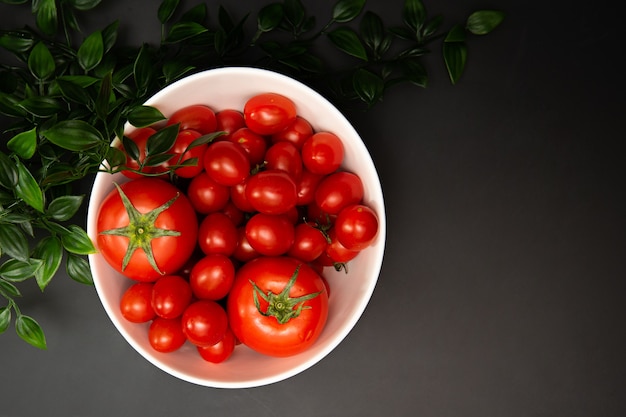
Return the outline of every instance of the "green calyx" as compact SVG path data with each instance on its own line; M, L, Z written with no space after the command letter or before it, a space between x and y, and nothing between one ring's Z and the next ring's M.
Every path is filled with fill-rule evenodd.
M258 287L254 281L250 280L254 290L253 294L255 305L260 314L267 317L275 317L279 324L285 324L290 320L299 316L302 310L312 308L309 306L304 305L305 302L318 296L322 291L294 298L289 297L290 290L296 282L300 267L298 264L292 276L283 290L278 295L270 291L265 293ZM267 309L263 312L260 305L259 296L268 303Z
M128 238L129 244L122 262L122 270L125 270L132 256L137 249L142 249L146 255L149 262L153 269L162 275L163 274L157 266L151 244L153 239L169 236L181 236L179 231L164 229L156 227L155 223L158 216L172 205L180 195L178 193L170 200L158 207L146 213L142 213L137 210L118 184L114 184L118 191L129 218L129 224L124 227L102 231L100 234L122 236Z

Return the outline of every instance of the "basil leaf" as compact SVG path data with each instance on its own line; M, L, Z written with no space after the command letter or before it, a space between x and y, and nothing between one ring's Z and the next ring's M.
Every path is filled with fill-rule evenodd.
M11 309L8 307L1 307L0 310L0 334L4 333L7 329L10 323L11 319Z
M32 74L39 80L44 80L50 77L54 72L56 67L54 59L50 51L43 42L38 42L31 51L28 58L28 67Z
M67 257L66 266L66 270L69 277L75 281L80 283L89 285L93 285L93 279L89 265L89 263L83 258L77 255L69 253Z
M101 31L102 35L104 50L105 53L109 52L115 44L117 40L118 33L119 21L115 21L110 24Z
M358 69L353 76L353 88L359 97L370 106L376 103L382 97L384 90L384 81L377 75L365 69Z
M57 85L62 96L71 101L79 104L88 105L92 104L92 99L84 87L78 84L68 80L64 78L58 78L56 81L56 85Z
M27 261L29 258L29 251L28 242L24 234L19 227L13 224L5 223L0 223L0 248L3 254L6 254L15 259L22 261Z
M104 139L99 131L94 127L88 123L82 120L64 120L41 133L45 137L51 142L60 147L72 151L83 151L99 145Z
M332 43L338 48L344 52L365 61L368 61L367 53L364 47L355 31L346 27L340 27L327 34Z
M416 35L421 29L426 19L426 11L423 2L420 0L405 0L403 11L403 19L405 23Z
M14 31L12 32L5 33L0 36L0 46L13 53L17 54L26 53L33 47L34 41L31 34L21 31Z
M41 327L36 320L29 316L24 315L20 315L16 317L15 327L17 335L31 345L35 347L43 350L47 349L45 336Z
M43 213L44 206L43 193L40 187L28 169L20 162L16 160L16 164L18 176L18 180L15 189L16 195L33 208L39 212Z
M47 215L58 221L66 221L71 219L76 213L82 204L85 196L60 196L51 201L46 211Z
M390 38L386 35L384 25L381 18L377 14L367 11L364 15L360 25L360 31L363 41L377 57L382 56L389 48L391 44Z
M207 28L200 24L195 22L181 22L173 25L170 30L165 40L165 43L176 43L193 37L203 33L208 32Z
M466 24L467 30L473 34L478 35L484 35L489 33L499 25L504 20L504 12L493 10L483 10L472 13L468 18Z
M179 0L163 0L159 6L157 13L158 18L161 24L165 24L170 20L179 4Z
M33 12L36 14L36 24L39 29L47 35L53 35L56 33L58 24L57 9L55 0L38 0L37 2L33 2L34 8Z
M34 96L21 101L17 105L24 110L32 115L44 118L56 115L61 109L61 107L56 99L46 96Z
M34 276L38 269L42 268L43 261L39 259L30 259L26 261L15 259L9 259L0 266L0 276L7 281L12 282L20 282L25 280Z
M7 155L0 151L0 185L8 189L12 189L17 184L18 176L17 169L13 161Z
M1 295L6 298L12 298L19 297L22 295L21 294L18 288L14 285L9 282L4 280L0 278L0 295Z
M106 120L109 113L110 108L110 104L112 100L112 75L109 71L102 79L98 95L96 99L95 108L97 116L102 120Z
M140 49L134 63L133 70L134 79L137 86L137 95L140 96L144 95L147 91L152 81L154 73L153 63L149 53L149 48L145 43Z
M456 84L460 78L464 70L467 57L467 46L462 40L465 38L461 28L457 25L450 30L443 44L443 58L452 84Z
M80 46L77 52L77 59L78 63L83 70L87 72L95 68L102 60L104 53L104 45L101 31L97 31L90 34L83 42Z
M129 112L128 116L128 120L131 125L137 127L144 127L149 126L155 123L166 119L166 117L156 108L152 106L136 106Z
M361 12L365 4L365 0L339 0L335 5L332 13L332 17L335 22L342 22L340 23L348 22L356 18Z
M53 236L47 236L42 238L34 249L32 255L33 258L40 259L42 262L42 267L35 272L35 277L40 290L43 291L47 286L56 273L62 261L63 250L62 245L59 239Z
M165 153L171 149L175 142L179 131L179 124L175 124L159 130L148 138L146 145L146 156L148 156Z
M80 255L85 255L95 253L96 250L91 240L85 231L79 225L69 225L67 228L67 233L61 234L61 241L63 246L68 252Z
M37 137L36 128L32 128L32 129L28 131L22 132L16 135L7 142L7 146L10 150L14 152L21 158L26 160L31 158L34 154L36 149L37 141Z
M23 117L27 115L27 113L24 109L19 106L20 100L13 96L0 91L0 113L10 116L15 117Z
M284 9L282 4L278 3L273 3L264 7L258 12L257 19L257 27L260 32L268 32L276 28L280 24L283 19L284 15Z

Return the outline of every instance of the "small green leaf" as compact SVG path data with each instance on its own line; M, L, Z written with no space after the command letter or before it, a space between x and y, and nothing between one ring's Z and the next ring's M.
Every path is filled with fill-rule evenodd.
M71 81L61 78L56 79L56 85L57 85L61 93L64 97L70 101L81 104L86 105L90 104L92 100L91 96L89 94L85 89L85 87Z
M42 261L42 267L35 272L35 277L39 287L43 292L56 273L61 264L62 260L63 250L62 245L59 239L53 236L46 236L39 241L33 252L32 257Z
M0 151L0 186L10 190L17 184L18 178L18 174L16 166L12 159L7 156L4 152Z
M365 69L358 69L353 76L353 86L354 90L361 99L370 106L379 101L383 94L384 90L384 81L377 75Z
M306 12L304 6L300 0L284 0L284 6L285 16L287 20L291 23L293 27L298 28L302 25L306 16Z
M110 167L118 167L122 165L126 162L126 154L122 150L115 147L109 147L107 150L106 160Z
M61 107L56 99L46 96L34 96L23 100L18 103L18 106L23 109L27 112L38 117L48 117L56 115L61 109Z
M134 107L128 114L128 120L131 125L135 127L145 127L166 119L166 117L156 108L152 106L147 106L143 105Z
M403 19L406 25L416 34L420 31L425 22L427 14L423 2L420 0L405 0L404 4L403 13Z
M12 95L4 93L0 91L0 113L13 117L23 117L27 115L27 113L24 109L19 106L20 100L16 97Z
M496 10L483 10L472 13L468 18L466 24L467 30L473 34L478 35L484 35L489 33L497 27L504 20L504 13Z
M280 24L283 19L284 15L284 9L282 4L278 3L272 3L262 8L258 13L257 18L257 27L260 32L268 32L276 28Z
M181 41L186 40L203 33L205 33L209 30L201 24L194 22L180 22L173 25L172 26L165 40L165 43L176 43Z
M400 64L403 73L406 79L413 84L422 87L426 87L428 83L428 75L426 70L418 59L405 59Z
M466 36L465 32L461 26L459 25L454 25L449 31L446 36L444 40L445 43L462 42L466 41Z
M93 279L89 265L89 263L83 258L77 255L69 253L67 257L66 266L66 270L69 277L75 281L84 284L89 285L93 285Z
M175 143L179 130L179 124L174 124L159 130L148 138L146 145L146 156L162 154L170 150Z
M110 104L112 100L112 73L108 72L101 80L100 88L96 99L95 106L96 113L98 117L102 120L106 120L109 113L110 108Z
M140 49L134 63L133 70L134 79L137 86L137 94L140 96L146 93L152 81L154 74L154 63L151 59L148 45L144 44Z
M16 54L20 54L28 52L33 46L34 41L31 33L20 31L12 31L4 34L0 36L0 46L11 52Z
M460 78L464 70L467 57L467 47L465 43L456 39L459 39L458 29L452 28L443 44L443 58L452 84L456 84ZM452 41L447 40L452 38Z
M157 13L158 18L161 24L165 24L170 20L179 4L179 0L163 0L159 6Z
M86 38L80 46L77 52L77 59L78 63L83 70L87 72L95 68L102 60L104 53L104 46L102 34L100 31L95 31Z
M85 231L80 226L72 224L67 227L68 232L61 235L61 241L63 246L68 252L80 255L87 255L97 252L91 240Z
M205 3L200 3L187 11L181 16L180 21L183 22L194 22L202 24L206 20L207 14L207 7Z
M43 42L38 42L31 51L28 58L28 67L32 74L39 80L44 80L50 77L54 72L56 67L54 59L51 53L47 47Z
M35 347L43 350L47 349L46 341L44 333L38 322L29 316L24 315L20 315L16 317L15 327L17 335L31 345Z
M1 295L6 298L14 298L22 296L19 290L16 286L11 283L0 278L0 295Z
M80 207L84 199L84 196L60 196L51 201L45 213L57 221L66 221L71 219L76 213Z
M42 133L49 141L62 148L72 151L83 151L92 148L101 144L104 140L101 133L94 127L88 123L82 120L70 120L63 120Z
M382 19L375 13L367 11L364 15L360 25L360 32L365 43L377 57L381 56L387 51L391 44L389 37L386 33Z
M364 47L355 31L346 27L340 27L327 34L332 43L339 49L348 54L363 60L368 61L367 53Z
M90 10L94 8L98 5L100 4L101 0L68 0L71 5L76 9L81 11L85 11Z
M21 162L17 161L16 162L18 177L18 181L15 190L16 195L29 205L39 212L43 213L44 205L43 192L31 173Z
M130 158L131 159L135 161L139 162L140 156L141 156L140 151L136 143L131 139L126 136L122 136L122 144L124 148L124 149Z
M8 307L0 307L0 334L4 333L7 329L10 323L11 319L11 309Z
M0 266L0 276L7 281L14 282L20 282L25 280L34 276L38 269L42 268L43 261L36 259L30 259L26 261L22 261L17 259L9 259Z
M2 253L21 261L27 261L29 258L29 247L26 237L20 228L16 224L0 223L0 248L2 249Z
M36 14L36 23L38 28L47 35L54 35L57 30L58 21L57 12L57 8L55 0L38 0L37 2L33 2L34 8L33 12Z
M117 40L118 34L118 30L120 22L117 20L110 24L102 30L102 35L104 50L105 53L111 50L115 44Z
M348 22L356 18L361 12L365 4L365 0L340 0L334 5L332 17L334 21L343 23Z
M30 159L34 154L36 149L37 143L37 137L36 128L32 128L32 129L28 131L22 132L16 135L7 142L7 147L12 151L16 153L20 158L25 159Z

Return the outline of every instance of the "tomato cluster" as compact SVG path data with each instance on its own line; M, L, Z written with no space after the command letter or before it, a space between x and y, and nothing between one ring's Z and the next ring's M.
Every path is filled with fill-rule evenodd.
M149 323L148 336L151 346L159 352L176 351L188 340L205 360L217 363L228 358L240 342L261 353L276 356L293 355L309 347L320 334L327 318L329 287L323 276L324 267L341 268L375 240L378 230L378 219L375 212L363 202L364 186L358 175L341 169L345 150L340 138L331 132L315 131L309 122L297 114L295 105L288 97L273 93L264 93L250 98L242 110L230 109L215 112L207 105L193 105L178 110L166 122L164 127L178 125L178 137L169 152L171 158L159 164L141 164L149 151L149 139L160 131L155 127L139 128L127 137L136 145L135 160L128 151L124 173L131 179L114 190L102 203L98 217L98 246L105 259L120 272L135 281L122 296L120 304L122 315L133 323ZM200 139L213 134L215 138L206 144Z

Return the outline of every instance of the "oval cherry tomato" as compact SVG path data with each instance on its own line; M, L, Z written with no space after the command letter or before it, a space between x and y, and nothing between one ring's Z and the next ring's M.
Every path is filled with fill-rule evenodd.
M310 171L317 174L327 175L337 170L343 161L344 155L344 150L343 145L339 137L332 133L328 132L319 132L314 134L304 142L301 150L303 165Z
M305 206L310 204L314 202L315 196L315 192L319 184L324 177L324 175L312 173L306 169L303 169L300 178L296 181L297 195L297 205L301 206Z
M261 213L257 213L250 218L246 224L245 231L247 240L252 247L258 252L263 255L274 256L285 254L294 242L294 224L284 215L272 215Z
M192 178L202 172L203 168L203 157L208 145L204 144L188 149L194 140L198 139L202 134L198 131L189 129L180 131L174 145L169 152L174 155L167 163L168 166L180 165L187 161L191 162L192 158L195 162L192 164L179 167L174 170L175 174L182 178Z
M296 119L293 123L283 130L272 135L270 139L272 143L282 142L283 141L291 143L300 151L305 141L314 134L311 124L305 119L296 115Z
M168 353L178 350L187 340L185 335L183 332L180 317L171 319L167 319L160 317L156 317L151 324L148 330L148 336L149 342L153 349L159 352Z
M189 282L194 295L200 299L220 300L228 294L234 280L235 268L231 260L227 256L220 254L210 254L201 259L195 264L190 273Z
M287 253L288 256L307 262L312 262L324 253L328 244L327 238L321 230L307 223L300 223L295 226L294 237L294 241Z
M362 200L364 193L364 188L361 179L354 173L344 171L340 171L332 174L324 178L319 184L315 193L315 201L318 207L325 212L331 214L338 214L343 208L353 204L357 204Z
M201 222L198 232L198 244L203 253L207 255L212 254L221 254L229 257L235 250L237 243L237 232L236 227L230 218L221 212L209 213Z
M199 104L187 106L176 111L168 118L166 125L168 126L180 123L179 131L190 129L195 130L203 134L207 134L215 132L217 126L215 112L208 106Z
M296 118L296 107L292 100L282 95L274 93L263 93L252 97L245 103L243 112L246 124L251 130L261 135L270 135L281 131L286 128L294 122Z
M297 189L294 181L287 172L278 170L261 171L249 177L246 182L245 191L246 198L255 211L267 214L282 214L287 212L297 205Z
M214 181L206 172L202 172L191 179L187 189L187 195L191 203L196 211L202 214L206 214L222 210L226 206L230 199L230 188Z
M120 303L120 310L123 317L127 320L134 323L144 323L153 319L156 314L151 304L153 283L144 283L140 282L132 285L126 290L122 296Z
M229 136L228 140L241 146L246 153L252 166L263 163L267 147L267 140L262 136L245 127L243 127L234 132Z
M378 229L378 218L374 210L367 206L358 204L346 207L339 212L335 221L335 231L337 239L345 248L352 250L361 250L371 245L377 235Z
M331 228L328 232L328 236L330 240L325 250L325 254L332 263L330 264L340 264L345 263L355 258L361 251L356 250L352 250L348 249L344 246L338 241L336 236L335 229Z
M243 182L234 186L230 187L230 201L240 210L245 213L250 213L256 211L254 207L251 204L246 195L247 181L254 175L252 175Z
M217 140L224 140L228 139L231 134L237 130L245 126L245 122L244 118L243 113L237 110L233 109L227 109L216 112L216 120L217 124L216 131L221 131L226 132L226 135L218 137Z
M281 170L287 172L295 182L301 177L303 169L302 159L299 151L294 145L288 142L278 142L268 148L265 154L265 168L268 170Z
M191 301L192 297L192 290L188 282L180 276L174 275L168 275L160 278L154 283L152 294L151 303L152 307L157 315L163 318L169 319L179 317Z
M203 162L205 171L215 181L220 184L227 186L232 186L243 182L249 176L250 170L250 162L245 152L242 147L229 141L217 141L210 144L205 153Z
M247 262L262 255L252 247L247 239L245 232L245 226L238 227L238 243L236 248L232 256L236 260L242 262Z
M234 351L236 344L236 339L232 331L228 328L223 338L216 344L209 346L197 346L197 349L201 357L205 360L212 363L222 363L231 356Z
M190 304L184 312L181 320L183 332L189 341L196 346L210 346L215 344L222 340L228 328L228 317L223 307L216 302L211 300L199 300Z

